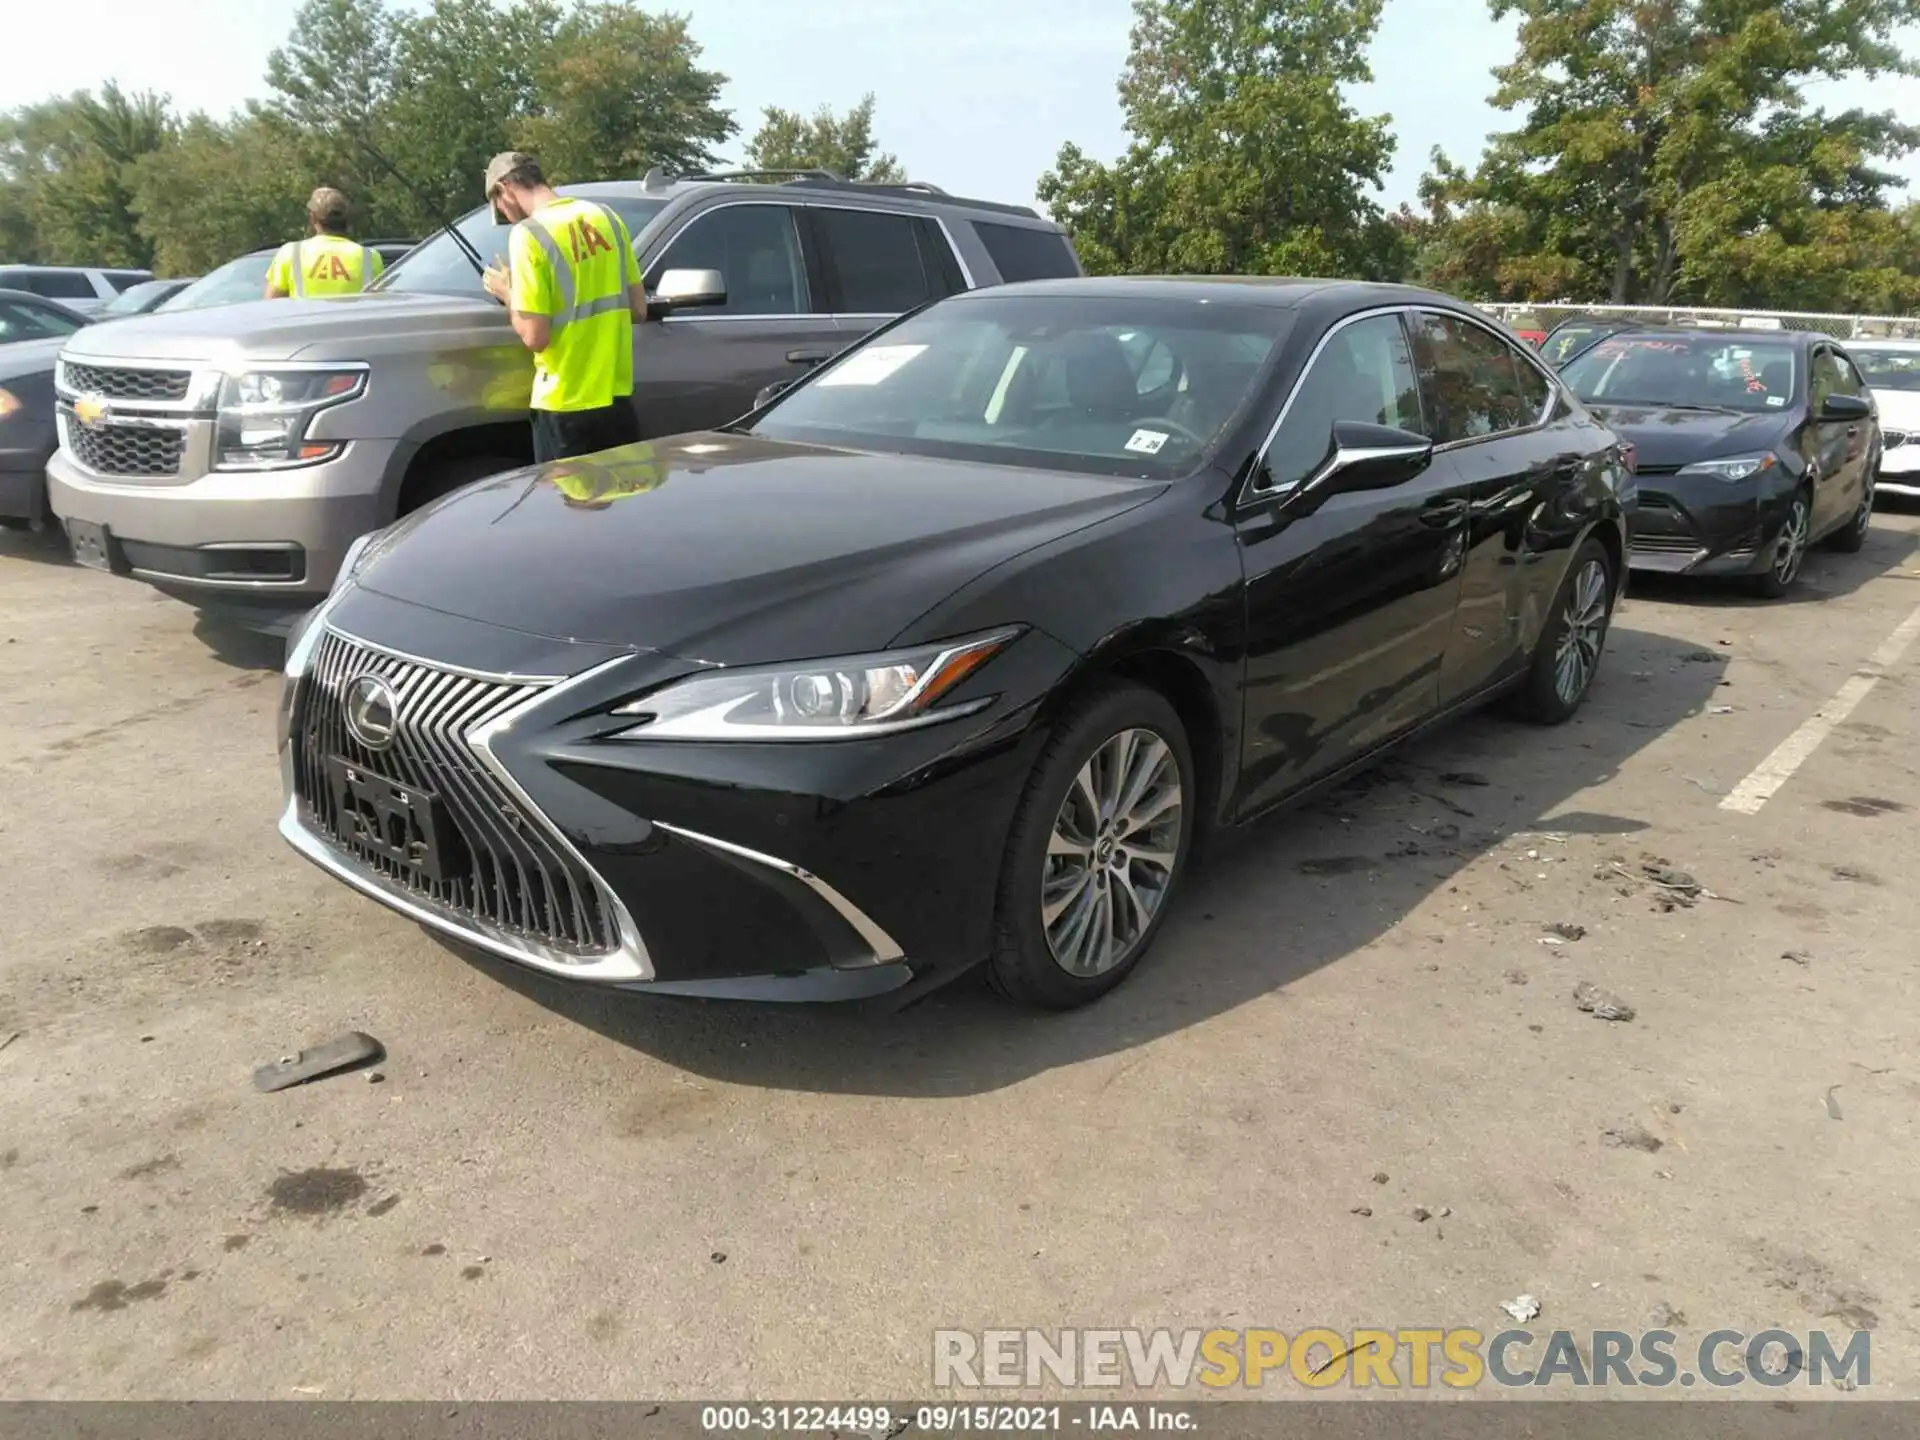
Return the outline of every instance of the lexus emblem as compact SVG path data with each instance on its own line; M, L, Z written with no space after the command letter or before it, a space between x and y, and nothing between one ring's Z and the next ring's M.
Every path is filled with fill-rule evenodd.
M384 751L394 743L398 720L398 698L392 687L385 679L373 674L363 674L350 681L345 694L345 723L350 734L369 750Z

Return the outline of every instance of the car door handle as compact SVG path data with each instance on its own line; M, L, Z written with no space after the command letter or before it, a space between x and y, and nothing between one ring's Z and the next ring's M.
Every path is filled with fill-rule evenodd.
M822 349L795 349L787 352L786 358L789 363L814 365L822 363L829 358L832 352Z
M1446 528L1461 520L1468 512L1468 503L1464 499L1453 498L1431 502L1421 510L1419 516L1421 523L1433 528Z

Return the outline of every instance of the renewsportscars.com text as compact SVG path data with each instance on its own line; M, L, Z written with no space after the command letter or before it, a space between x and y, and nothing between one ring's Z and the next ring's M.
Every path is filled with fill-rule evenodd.
M1836 1381L1866 1388L1871 1382L1871 1337L1867 1331L1813 1332L1714 1330L1695 1344L1683 1344L1674 1331L1482 1331L1470 1328L1308 1329L1292 1334L1270 1329L1150 1330L1127 1329L936 1331L933 1338L933 1384L938 1389L1043 1388L1260 1388L1271 1384L1364 1388L1588 1387L1635 1388L1825 1385Z

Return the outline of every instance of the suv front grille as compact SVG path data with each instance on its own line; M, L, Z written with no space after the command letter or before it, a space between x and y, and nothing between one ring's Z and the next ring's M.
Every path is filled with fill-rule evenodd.
M70 417L66 429L68 445L78 462L96 474L120 476L172 476L180 470L185 441L184 431L107 423L90 426Z
M294 787L307 825L359 869L454 916L552 948L567 958L583 960L614 951L619 937L601 886L584 866L561 847L479 759L466 736L526 701L543 687L479 679L399 659L329 633L323 636L300 690L294 724ZM354 841L350 818L342 815L330 771L335 761L434 797L446 820L448 848L437 878ZM350 683L368 674L386 681L397 697L394 741L378 753L361 744L347 729L343 698Z
M96 394L109 399L177 402L187 398L193 374L189 371L102 367L65 361L63 368L65 385L73 392Z

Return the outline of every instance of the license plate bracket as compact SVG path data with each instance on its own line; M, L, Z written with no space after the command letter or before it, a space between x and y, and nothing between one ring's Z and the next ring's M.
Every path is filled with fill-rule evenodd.
M343 757L330 756L327 763L328 776L339 819L340 839L349 849L365 857L381 859L399 867L408 878L440 886L468 874L470 861L459 833L451 823L444 805L433 794L376 774Z
M108 528L102 524L74 519L64 521L64 525L73 559L78 565L116 574L120 568L117 559L115 543Z

